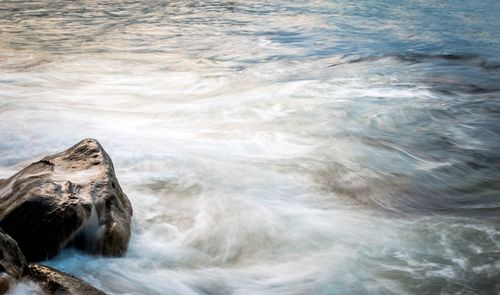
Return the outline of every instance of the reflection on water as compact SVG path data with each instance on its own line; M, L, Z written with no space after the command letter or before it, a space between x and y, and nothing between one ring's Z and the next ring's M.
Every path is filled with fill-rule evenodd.
M47 264L77 275L111 294L313 294L498 293L500 284L500 179L500 59L499 3L495 1L434 3L425 0L402 4L394 1L318 2L198 1L0 1L0 177L7 177L31 160L66 148L85 137L98 138L113 158L119 177L135 208L133 236L126 258L93 258L69 249ZM33 287L22 282L14 292L28 294Z

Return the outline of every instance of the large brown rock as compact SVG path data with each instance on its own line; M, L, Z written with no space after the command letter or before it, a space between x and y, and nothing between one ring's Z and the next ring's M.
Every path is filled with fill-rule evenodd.
M4 233L0 229L0 294L4 294L9 288L12 283L21 278L24 272L26 265L26 261L24 256L17 244L10 236Z
M115 256L121 255L126 251L130 235L130 227L132 211L131 204L118 183L110 157L95 139L85 139L64 152L49 156L28 166L9 178L0 181L0 227L17 241L28 261L39 261L52 257L69 244L91 253Z

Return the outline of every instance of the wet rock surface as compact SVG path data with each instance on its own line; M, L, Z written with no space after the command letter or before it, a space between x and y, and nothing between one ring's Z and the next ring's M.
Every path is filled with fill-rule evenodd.
M52 257L69 244L89 253L114 256L122 255L126 251L130 237L130 227L132 212L131 204L121 189L115 174L111 159L98 142L93 139L85 139L64 152L49 156L26 167L8 179L0 180L0 227L16 241L26 257L27 261L40 261Z
M87 283L73 276L49 267L34 263L30 263L27 267L26 271L28 279L33 281L40 285L46 294L71 295L78 295L82 294L93 295L105 295L105 293L93 287Z
M10 236L4 233L0 229L0 294L5 293L13 282L21 278L24 272L26 264L26 261L24 256L17 244Z

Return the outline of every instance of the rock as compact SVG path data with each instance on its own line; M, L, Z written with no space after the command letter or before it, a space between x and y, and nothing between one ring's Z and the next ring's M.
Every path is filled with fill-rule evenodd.
M4 233L0 229L0 294L4 294L8 290L10 286L15 280L20 279L23 274L26 265L26 261L24 256L17 244L10 236Z
M27 267L27 276L28 278L41 286L45 292L49 294L68 295L78 295L82 294L89 295L105 295L105 293L93 287L87 283L73 276L46 266L41 265L34 263L30 263Z
M85 139L64 152L49 156L26 167L11 177L0 182L0 227L15 239L28 261L40 261L52 257L69 244L90 253L114 256L122 255L126 251L130 235L130 227L132 212L131 204L118 183L110 157L95 139Z

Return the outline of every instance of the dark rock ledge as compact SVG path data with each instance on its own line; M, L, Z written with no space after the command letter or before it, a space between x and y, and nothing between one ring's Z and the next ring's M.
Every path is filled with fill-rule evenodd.
M15 281L21 278L24 274L25 269L27 264L24 256L17 244L11 237L4 233L0 231L0 294L4 293L8 290L10 285Z
M110 256L120 256L125 253L130 237L130 228L132 209L130 202L118 183L110 157L95 139L85 139L66 151L46 157L39 161L31 164L8 179L0 180L0 227L3 231L0 235L0 294L4 293L12 282L24 276L40 283L49 294L57 293L68 294L104 294L98 290L81 282L81 287L76 287L78 279L44 266L25 263L50 259L65 247L72 246L89 253Z
M31 262L27 267L27 278L38 283L47 294L74 294L97 295L105 295L105 293L95 288L75 277L56 270L52 268Z

